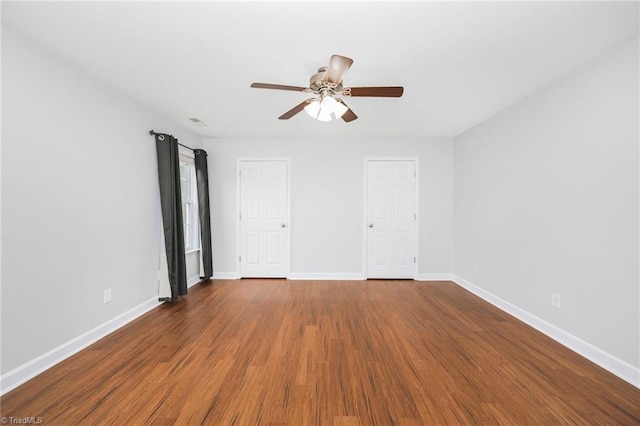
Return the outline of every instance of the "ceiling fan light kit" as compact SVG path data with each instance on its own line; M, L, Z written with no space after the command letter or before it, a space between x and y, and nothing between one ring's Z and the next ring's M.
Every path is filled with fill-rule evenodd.
M305 112L314 119L325 122L331 121L342 117L348 109L343 103L336 101L331 94L326 94L326 92L321 92L320 99L316 98L304 107Z
M304 109L307 114L318 121L328 122L340 118L347 122L357 119L357 115L350 109L342 99L335 97L339 94L346 97L401 97L404 90L402 86L382 87L350 87L344 88L342 82L344 76L354 60L338 55L333 55L330 60L329 66L320 68L310 79L310 83L308 88L297 86L281 85L265 83L253 83L251 87L258 88L295 91L307 93L313 93L316 97L308 99L299 104L278 118L284 120L289 119Z

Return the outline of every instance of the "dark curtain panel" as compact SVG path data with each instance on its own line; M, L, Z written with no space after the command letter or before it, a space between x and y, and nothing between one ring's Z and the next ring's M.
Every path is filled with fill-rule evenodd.
M211 232L210 217L209 191L208 180L207 154L204 150L194 149L195 159L195 165L197 186L201 239L201 246L202 254L201 258L204 274L203 279L208 280L213 276L212 257Z
M180 168L177 139L170 135L162 134L155 134L157 151L159 183L163 224L171 297L174 300L187 293L186 266L180 180Z

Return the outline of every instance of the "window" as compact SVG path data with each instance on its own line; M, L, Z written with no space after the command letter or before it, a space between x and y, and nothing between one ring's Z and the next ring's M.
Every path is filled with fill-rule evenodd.
M182 202L183 224L185 247L187 252L199 249L200 247L198 223L199 221L198 214L197 193L194 158L191 152L185 153L181 151L180 156L180 177Z

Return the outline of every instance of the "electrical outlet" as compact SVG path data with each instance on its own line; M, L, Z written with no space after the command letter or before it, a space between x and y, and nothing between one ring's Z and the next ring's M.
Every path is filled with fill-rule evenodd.
M560 308L560 295L557 293L552 293L552 299L551 301L552 305L558 308Z
M109 289L104 290L104 303L106 304L111 302L112 300L112 292L111 288L107 288Z

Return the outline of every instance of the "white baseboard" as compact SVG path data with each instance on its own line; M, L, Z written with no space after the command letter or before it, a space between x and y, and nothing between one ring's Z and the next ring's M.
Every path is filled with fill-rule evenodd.
M417 281L452 281L453 279L453 274L447 273L441 273L437 274L431 273L418 273L415 279Z
M214 270L212 279L220 279L235 280L240 279L240 276L238 272L215 272Z
M639 388L640 388L640 368L634 366L577 337L518 307L467 281L460 277L453 275L452 281L479 297L522 321L605 369L624 380Z
M291 280L367 280L366 276L362 273L291 273L288 278ZM453 275L447 273L437 274L423 273L417 275L415 281L452 281Z
M92 344L128 323L161 304L157 296L100 325L30 361L8 372L0 377L0 396L6 393Z
M366 279L362 273L290 273L287 279L292 280L364 280ZM241 278L238 272L214 272L213 279L217 279L236 280Z
M192 277L187 280L187 288L189 288L200 282L201 280L199 275L197 275Z
M361 273L290 273L288 279L291 280L364 280L367 278Z

